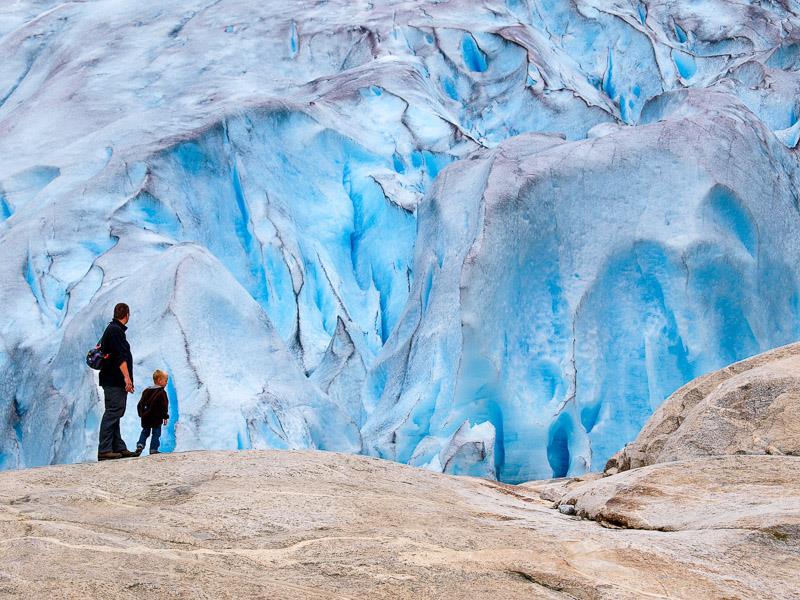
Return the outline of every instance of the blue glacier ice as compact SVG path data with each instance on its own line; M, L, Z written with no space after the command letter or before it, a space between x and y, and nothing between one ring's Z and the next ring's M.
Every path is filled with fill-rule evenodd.
M0 469L92 459L102 407L96 375L81 365L117 301L129 302L138 389L155 367L170 371L171 422L164 434L164 448L306 448L365 453L436 470L514 482L593 471L636 435L649 415L672 391L696 376L772 347L800 339L800 202L796 148L800 137L800 10L791 3L666 0L425 0L259 3L237 0L61 2L54 0L22 0L0 10L0 437ZM138 420L132 410L123 421L124 436L135 438Z

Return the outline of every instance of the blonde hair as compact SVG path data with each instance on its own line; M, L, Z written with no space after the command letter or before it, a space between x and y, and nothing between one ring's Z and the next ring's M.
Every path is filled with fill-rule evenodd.
M168 374L165 372L161 370L157 369L152 373L153 382L157 384L160 380L164 379L168 379Z

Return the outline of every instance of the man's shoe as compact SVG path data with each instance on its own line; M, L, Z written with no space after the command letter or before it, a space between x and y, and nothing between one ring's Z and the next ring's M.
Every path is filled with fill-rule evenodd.
M122 454L114 452L104 452L102 453L98 453L98 461L110 460L122 458Z
M151 455L158 454L162 453L160 451L156 450L152 450L148 453Z
M121 457L125 458L138 456L137 452L132 452L126 449L125 450L121 450L119 453Z
M144 448L145 447L141 445L137 445L136 449L135 454L137 457L140 456Z

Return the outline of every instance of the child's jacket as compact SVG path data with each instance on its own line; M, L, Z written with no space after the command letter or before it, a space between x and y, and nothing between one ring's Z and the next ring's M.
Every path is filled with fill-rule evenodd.
M140 399L137 405L137 410L138 414L141 418L141 426L147 428L158 427L162 425L163 420L169 418L168 411L168 398L165 389L160 386L151 386L144 390Z

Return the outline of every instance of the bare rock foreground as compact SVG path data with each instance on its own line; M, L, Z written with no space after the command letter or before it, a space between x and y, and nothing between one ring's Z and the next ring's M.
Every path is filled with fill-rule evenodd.
M367 457L295 451L198 452L0 473L0 598L452 598L687 598L800 598L800 470L799 441L800 344L755 357L694 381L675 393L649 421L639 438L610 461L606 474L512 486L480 479L451 477Z
M483 480L445 476L371 458L312 452L251 451L186 453L97 464L67 465L0 474L0 597L51 598L449 598L787 598L800 597L800 457L728 457L658 465L579 485L598 486L580 510L608 524L641 529L603 527L599 522L561 514L531 486L508 486Z

